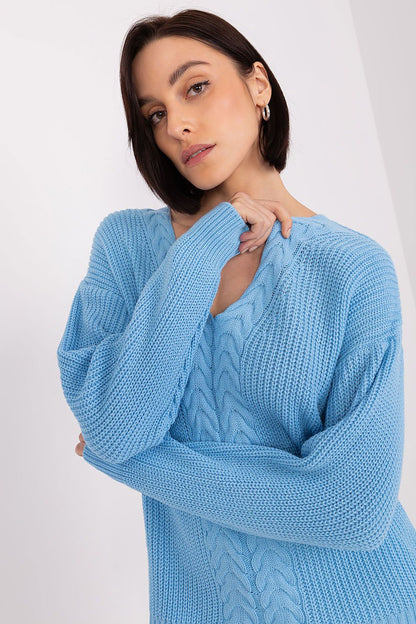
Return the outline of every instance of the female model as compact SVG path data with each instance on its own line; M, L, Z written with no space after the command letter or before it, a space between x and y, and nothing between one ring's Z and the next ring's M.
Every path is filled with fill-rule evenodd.
M57 353L65 395L83 431L75 451L98 470L142 493L148 550L151 624L295 624L416 623L416 532L398 499L404 432L403 369L400 298L396 273L390 256L376 241L307 208L290 195L281 181L289 143L289 121L285 98L270 68L248 41L226 21L208 12L187 9L171 17L155 16L134 23L123 44L120 79L129 133L137 165L151 189L167 203L162 209L123 209L104 217L95 234L87 274L78 287Z

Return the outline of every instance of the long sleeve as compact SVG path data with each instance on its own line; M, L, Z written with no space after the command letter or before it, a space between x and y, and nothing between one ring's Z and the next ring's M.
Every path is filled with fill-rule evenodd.
M98 469L131 487L166 504L231 528L259 536L319 546L355 550L369 550L378 546L384 540L396 506L400 481L403 446L403 361L400 337L397 333L373 345L358 348L342 358L338 365L327 407L327 420L336 422L305 441L298 457L280 449L262 446L212 442L193 442L183 443L171 438L117 466L108 464L92 454L87 445L84 449L84 458Z
M171 506L230 528L263 537L318 546L352 550L372 550L384 541L397 504L401 473L404 436L403 352L401 338L401 313L397 280L391 258L377 247L376 254L369 253L366 262L367 270L360 280L351 301L344 342L334 372L325 408L323 429L305 440L297 456L279 448L207 441L183 443L172 438L168 431L162 443L116 466L109 464L85 447L84 458L98 469L132 488Z
M129 314L118 273L120 268L114 258L126 257L118 213L111 213L100 224L94 237L87 274L80 284L73 300L65 330L57 350L62 385L65 397L80 425L86 442L96 454L112 463L122 462L161 441L177 416L177 411L192 365L192 361L218 287L222 268L231 257L238 253L239 238L248 226L230 202L221 202L201 218L170 247L164 259L145 284L138 297L133 312Z

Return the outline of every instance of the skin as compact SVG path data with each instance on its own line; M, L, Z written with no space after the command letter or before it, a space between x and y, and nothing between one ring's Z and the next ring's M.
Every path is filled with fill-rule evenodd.
M85 441L81 432L79 435L79 438L80 442L76 445L75 450L76 454L82 457L85 445Z
M295 199L284 186L279 172L262 158L258 146L258 138L263 107L271 100L271 89L266 70L261 62L254 62L252 74L248 79L241 78L229 57L206 44L187 37L171 36L149 43L136 56L132 65L132 76L138 98L152 96L158 100L140 107L146 119L150 114L161 111L154 115L152 128L157 146L171 160L182 175L197 187L206 191L201 203L201 208L197 215L187 215L171 210L171 220L186 232L200 217L222 201L228 201L237 191L243 191L253 198L280 201L291 216L311 216L315 213ZM195 143L217 144L210 154L196 167L186 167L181 160L181 151ZM182 63L193 59L207 61L211 65L196 65L188 69L173 86L168 85L168 77ZM198 86L188 91L196 82L209 80L211 84Z
M274 211L273 222L276 217L282 221L286 212L291 216L311 216L316 214L293 197L285 187L278 171L264 160L259 150L259 131L262 120L262 109L270 101L272 89L262 62L254 62L250 78L241 78L229 57L206 44L187 37L170 36L147 44L136 56L132 65L132 77L137 96L141 98L153 97L155 101L141 105L141 112L147 118L152 114L152 131L157 146L174 164L181 174L195 186L205 190L200 209L196 215L181 214L171 209L171 219L176 238L183 234L202 216L222 201L228 201L239 192L239 213L243 206L267 216L270 224L270 210ZM197 143L215 144L214 150L196 167L186 167L181 158L182 151L192 145ZM232 258L232 271L237 263L242 271L252 272L258 264L265 242L264 238L255 251ZM174 85L169 85L168 78L177 67L190 60L204 60L210 65L196 65L186 70ZM83 456L85 441L81 433L74 452ZM276 202L280 202L283 211L276 210ZM209 79L209 84L194 85Z

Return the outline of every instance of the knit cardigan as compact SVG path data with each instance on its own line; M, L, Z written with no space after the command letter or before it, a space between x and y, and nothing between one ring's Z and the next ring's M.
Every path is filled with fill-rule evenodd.
M284 238L277 220L266 242L255 276L240 298L214 317L210 311L225 263L239 252L240 235L249 227L230 202L220 202L176 240L167 205L159 209L127 209L110 213L101 221L94 236L87 273L77 288L57 353L64 396L85 437L84 460L98 470L142 494L149 570L150 624L416 624L416 532L398 498L404 442L404 389L401 305L396 271L389 253L373 239L317 213L311 217L293 217L291 238Z

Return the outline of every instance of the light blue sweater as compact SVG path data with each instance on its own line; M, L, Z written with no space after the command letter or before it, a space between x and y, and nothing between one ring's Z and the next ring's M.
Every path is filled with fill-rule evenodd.
M373 239L319 214L311 217L294 217L291 238L282 237L280 221L276 221L265 245L255 277L242 296L214 318L210 311L225 263L238 252L239 237L249 227L231 204L222 201L176 240L168 208L116 211L103 218L95 234L87 273L77 289L57 353L64 394L85 438L84 459L98 470L142 493L148 556L151 624L416 624L416 532L398 499L404 439L404 397L401 305L395 268L387 251Z

